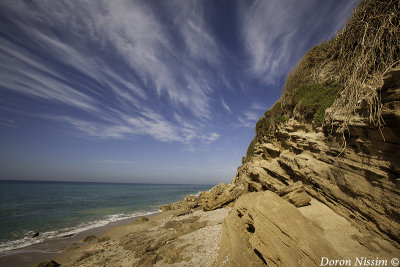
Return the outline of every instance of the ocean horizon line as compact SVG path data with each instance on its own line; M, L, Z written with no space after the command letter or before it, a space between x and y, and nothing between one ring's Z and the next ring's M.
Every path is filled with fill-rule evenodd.
M205 184L199 183L155 183L147 182L149 183L135 182L111 182L89 181L67 181L61 180L63 181L55 180L34 180L14 179L15 180L9 179L0 179L0 182L7 182L16 183L20 182L29 183L53 183L66 184L70 183L89 184L119 184L140 185L168 185L172 186L181 185L205 186L209 185L213 186L217 184L203 183Z

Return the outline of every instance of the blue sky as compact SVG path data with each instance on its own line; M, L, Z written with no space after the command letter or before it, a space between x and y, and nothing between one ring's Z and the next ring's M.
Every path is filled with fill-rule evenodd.
M358 1L354 0L273 0L257 1L211 0L147 1L109 0L87 1L38 0L34 1L0 0L0 179L165 183L216 183L232 179L252 138L256 121L279 98L286 75L312 46L330 38L341 28Z

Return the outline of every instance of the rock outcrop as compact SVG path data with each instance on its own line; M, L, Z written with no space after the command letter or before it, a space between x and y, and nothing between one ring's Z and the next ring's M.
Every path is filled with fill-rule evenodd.
M221 246L216 266L223 266L320 266L321 259L321 255L330 258L339 258L340 256L328 241L324 238L322 230L302 215L295 207L272 192L248 193L237 200L232 211L225 220L223 227L223 233Z
M197 196L193 195L188 195L182 200L178 202L161 206L160 209L162 212L174 210L178 210L187 211L199 207L199 200Z
M232 184L221 183L210 190L211 191L201 193L199 197L201 205L204 211L208 211L220 208L236 200L239 196L245 192L244 186L240 185L236 186Z
M299 181L286 187L276 192L277 194L287 200L294 205L294 206L299 207L305 206L309 204L311 200L311 197L305 192L304 187L301 181Z
M245 192L245 187L241 185L237 185L222 183L220 183L207 192L201 192L199 196L189 195L182 200L178 202L162 206L160 208L162 211L179 210L186 213L193 209L201 208L205 211L209 211L217 209L227 205L231 203L236 200L239 196Z
M162 228L159 228L157 232L151 231L136 232L126 236L121 239L120 244L125 250L129 250L133 252L135 257L139 259L133 266L150 266L162 260L166 263L170 264L183 261L184 259L179 252L183 249L183 247L177 248L169 244L174 240L181 236L188 234L206 226L207 226L207 221L199 221L199 216L194 216L187 219L166 221Z
M340 116L332 117L333 123L331 128L317 128L310 124L290 119L287 123L279 125L276 131L270 135L262 138L255 146L253 158L239 168L233 183L237 185L245 186L247 191L259 191L270 190L282 195L286 186L294 187L296 182L301 181L304 185L305 192L329 206L338 213L346 217L361 228L365 227L377 235L382 235L398 244L400 240L400 212L399 208L400 198L400 132L398 128L400 124L400 85L400 70L394 70L387 73L384 77L383 86L378 89L382 97L382 114L386 124L382 129L370 124L368 113L360 107L356 112L356 116L350 122L346 138L347 146L344 150L342 135L336 132L341 120ZM296 201L290 194L286 196L291 202Z
M291 118L286 122L278 124L275 130L263 136L259 136L254 143L254 153L249 160L240 166L231 184L220 183L208 192L203 192L198 196L189 196L183 201L167 206L166 210L187 210L200 208L207 212L234 203L233 211L226 219L223 226L222 242L216 266L257 266L261 265L276 266L320 266L322 257L337 259L366 255L370 257L395 257L400 251L400 69L388 71L383 77L382 86L376 89L381 98L381 109L384 127L378 127L371 123L368 110L362 99L356 108L354 117L348 122L348 129L343 137L341 129L344 118L337 112L325 111L331 123L321 127L306 121L301 121Z

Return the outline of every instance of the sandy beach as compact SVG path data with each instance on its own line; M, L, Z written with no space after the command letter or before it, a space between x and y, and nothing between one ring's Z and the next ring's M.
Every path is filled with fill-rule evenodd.
M140 218L133 223L113 228L85 245L70 249L54 258L55 261L63 266L147 266L151 265L162 266L172 264L176 266L209 266L216 260L221 239L223 221L229 212L229 207L207 212L199 210L188 213L180 211L170 211L148 218Z
M1 253L0 256L0 266L18 266L22 267L27 266L31 266L41 262L47 261L57 256L64 251L64 250L72 245L85 245L82 241L85 237L93 235L99 236L113 228L124 225L129 225L138 218L129 218L109 223L106 225L86 230L69 237L52 239L19 249L14 250ZM157 212L153 215L149 215L149 217L157 215Z
M12 251L0 257L0 266L36 266L40 263L47 263L53 260L63 266L163 266L169 265L178 266L210 266L217 258L221 240L223 222L231 208L227 207L212 211L192 210L176 210L164 212L146 217L142 217L117 221L101 227L91 229L63 239L50 240L21 249Z

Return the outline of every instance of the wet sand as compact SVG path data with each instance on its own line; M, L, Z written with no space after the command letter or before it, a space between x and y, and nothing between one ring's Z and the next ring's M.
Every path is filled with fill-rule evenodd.
M136 216L131 218L125 219L109 223L109 224L80 232L70 237L50 239L40 243L35 244L22 248L0 253L0 266L5 267L27 267L45 261L52 259L58 256L69 247L74 244L79 246L86 244L81 242L86 237L92 235L99 236L113 228L130 224L138 218ZM156 216L159 213L155 213L147 217Z

